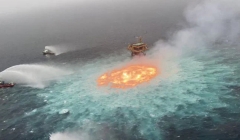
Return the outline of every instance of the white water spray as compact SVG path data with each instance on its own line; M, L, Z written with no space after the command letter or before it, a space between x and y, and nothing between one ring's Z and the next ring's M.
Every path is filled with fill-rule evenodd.
M5 70L0 73L0 79L1 79L7 82L12 82L23 85L38 88L43 88L48 85L51 80L55 80L62 76L69 74L71 73L67 71L62 69L51 66L35 64L22 64L24 65L19 65L13 66Z
M61 55L60 54L75 50L77 49L73 47L67 47L67 45L60 45L54 46L56 45L52 46L45 46L45 49L47 49L54 52L56 56L57 55Z
M70 132L65 132L61 133L60 132L56 133L50 135L50 140L88 140L90 139L88 135L86 134L80 133L74 132L76 133Z

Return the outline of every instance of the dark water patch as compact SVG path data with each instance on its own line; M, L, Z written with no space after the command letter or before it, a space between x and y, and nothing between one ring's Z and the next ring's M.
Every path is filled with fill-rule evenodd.
M185 117L181 117L178 115L165 115L164 117L160 118L157 124L159 128L159 129L163 130L174 127L174 128L179 129L186 129L190 127L198 127L203 125L206 126L210 127L213 125L210 123L214 122L214 119L210 116L200 117L202 116L190 115Z
M4 89L0 90L0 111L1 109L0 118L0 139L7 140L28 140L26 139L32 140L32 139L36 140L41 139L39 140L49 139L49 133L55 130L58 130L57 124L68 116L64 115L60 115L56 114L51 116L42 112L40 112L37 110L47 104L43 100L39 100L40 97L37 96L38 89L26 88L16 86L16 87L9 89Z
M234 109L236 110L231 110L231 108L216 108L214 109L210 112L218 115L219 115L220 119L224 122L227 121L225 122L230 121L235 121L237 123L239 122L240 124L239 116L240 118L240 111L239 111L240 109L238 108L237 108L238 110Z
M31 111L37 108L41 107L45 105L45 103L40 101L39 100L36 93L39 90L33 90L28 88L24 88L16 87L16 89L1 90L0 95L2 101L0 103L0 109L5 113L1 113L0 116L0 120L1 122L9 119L10 120L24 115L24 113Z
M204 116L196 116L180 117L176 115L173 115L165 116L159 120L158 125L161 130L163 130L164 134L164 140L239 140L240 138L240 120L239 122L240 113L238 112L233 112L228 108L216 108L209 112L210 113L214 115Z
M229 88L231 91L230 95L231 93L231 95L236 97L240 97L240 86L236 85L231 85L226 87Z
M38 140L47 140L49 139L49 135L55 131L62 131L63 129L57 125L68 116L66 115L61 115L57 114L49 116L48 114L44 114L43 112L36 113L36 114L22 118L22 119L17 121L13 124L9 126L1 131L0 139L14 140L16 139L20 140L24 140L28 139L30 140L34 139Z
M174 127L174 125L173 125L167 129L165 129L165 140L239 140L240 138L240 124L230 122L221 125L217 125L211 128L199 127L194 127L185 129L181 129L179 130Z
M212 123L214 121L212 117L206 117L202 119L202 127L205 128L211 128L215 125Z
M117 108L117 109L113 111L111 116L105 118L97 117L93 120L90 122L94 122L93 125L87 126L89 125L84 124L82 125L81 130L83 131L87 131L89 135L91 135L93 140L98 140L102 139L107 140L145 140L146 137L150 138L154 138L154 136L146 136L146 134L141 134L140 131L142 123L146 122L144 119L138 120L134 113L133 112L132 113L130 108L120 107ZM103 114L108 113L104 109L101 114ZM132 121L136 121L133 124Z
M139 133L138 126L139 128L138 124L137 124L130 128L129 127L126 123L116 122L114 123L105 123L101 125L99 130L95 132L92 133L93 137L94 136L93 140L97 140L101 139L108 140L145 140L141 134Z
M137 127L138 126L134 127L130 130L131 131L125 132L121 130L114 129L115 131L113 133L117 140L146 140L141 134L140 135Z

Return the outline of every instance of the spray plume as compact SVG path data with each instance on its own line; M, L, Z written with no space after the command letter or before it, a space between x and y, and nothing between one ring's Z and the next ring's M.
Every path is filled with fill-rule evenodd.
M19 65L13 66L5 70L0 73L0 79L4 80L8 82L13 82L18 84L22 84L27 86L39 88L44 88L51 80L55 80L61 76L66 75L71 73L69 72L52 66L33 64L22 64L24 65Z
M75 50L77 49L73 47L68 47L65 45L55 45L53 46L45 46L45 50L46 49L53 51L55 54L56 55L60 55L60 54Z

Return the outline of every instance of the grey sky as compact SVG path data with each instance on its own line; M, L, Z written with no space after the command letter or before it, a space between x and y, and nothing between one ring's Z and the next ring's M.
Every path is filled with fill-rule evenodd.
M10 16L14 14L18 14L24 12L28 12L36 10L40 10L45 8L49 9L63 6L70 5L79 4L88 3L94 0L0 0L0 16Z
M191 0L100 0L18 0L0 0L0 55L2 59L0 61L0 70L2 70L13 65L45 60L41 53L45 46L57 46L63 44L74 44L66 47L77 47L79 50L87 48L96 47L115 48L124 49L128 43L135 42L135 37L140 35L144 37L144 41L149 44L153 43L162 37L166 37L168 32L175 28L179 24L183 18L183 12L186 6Z

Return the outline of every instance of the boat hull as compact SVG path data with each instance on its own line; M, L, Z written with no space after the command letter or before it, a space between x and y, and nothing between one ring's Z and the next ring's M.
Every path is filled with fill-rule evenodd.
M15 86L11 84L3 84L5 85L0 85L0 88L10 88Z
M43 55L55 55L55 53L44 53L43 51Z

